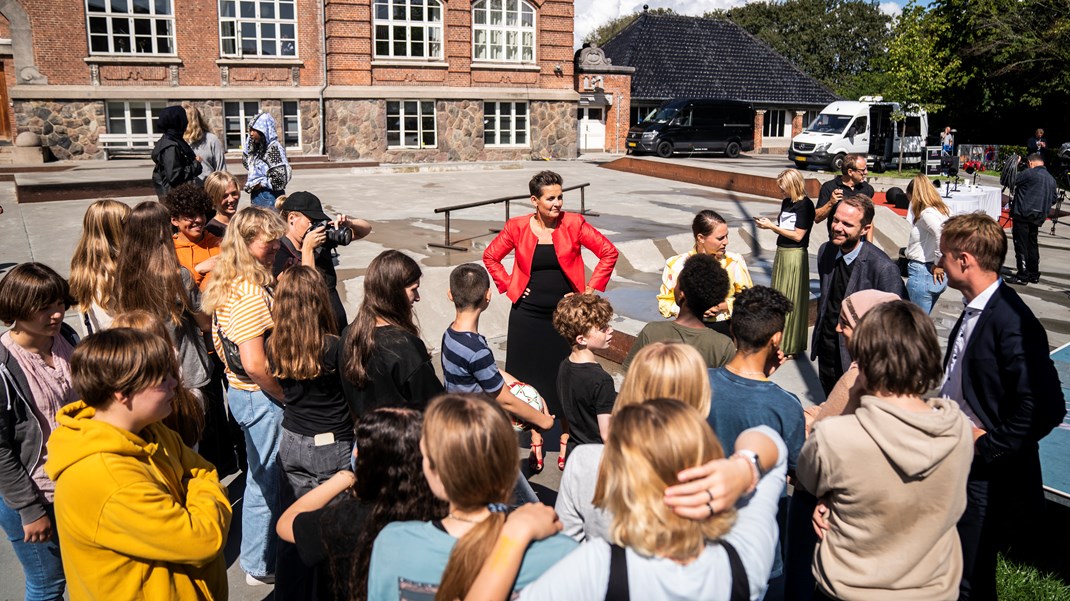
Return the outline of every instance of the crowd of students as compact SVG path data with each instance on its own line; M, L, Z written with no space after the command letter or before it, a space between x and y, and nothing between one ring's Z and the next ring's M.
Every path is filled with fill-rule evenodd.
M960 598L988 599L974 565L994 558L996 536L982 529L980 552L959 542L982 460L995 514L1004 511L1004 457L1025 458L1062 415L1061 398L1036 400L1009 425L994 421L995 409L927 394L947 381L934 325L925 311L893 294L866 289L845 296L834 319L853 361L822 406L804 412L801 401L769 379L784 360L784 344L799 345L794 300L772 287L754 286L741 261L727 254L723 218L706 210L695 219L696 251L670 264L671 298L657 298L675 321L649 324L632 347L619 393L595 354L613 342L612 306L593 291L606 285L567 271L560 247L559 224L600 249L610 271L617 251L578 215L563 219L560 176L544 172L532 179L532 220L514 223L516 249L529 233L537 275L518 285L513 311L529 293L563 288L550 312L528 311L524 328L552 328L568 352L539 376L554 384L555 409L518 397L516 374L499 369L478 321L491 302L491 276L505 290L520 276L500 270L501 253L488 250L488 270L473 262L454 268L446 291L457 316L442 336L440 381L413 314L423 276L419 263L396 249L382 252L367 265L360 308L347 325L331 295L333 268L324 257L321 201L306 191L278 197L275 207L237 207L240 191L232 175L217 172L132 207L107 199L89 206L68 281L40 263L18 264L0 280L0 319L11 328L0 337L0 520L23 566L29 600L69 598L226 599L228 588L223 553L233 512L220 476L243 470L240 565L250 586L273 582L279 599L626 599L940 599ZM940 262L952 286L972 292L1007 252L1002 229L966 215L945 223ZM518 430L545 431L561 420L569 424L559 465L564 471L555 509L542 506L518 466ZM987 360L999 366L998 384L1016 383L1015 397L1050 384L1051 362L1043 353L1005 361L995 349ZM954 372L965 349L956 345L947 371L963 391L977 376ZM1009 292L999 293L1035 337L1032 314ZM81 340L62 319L72 305L79 309L88 336ZM333 224L365 237L371 225L339 215ZM777 226L781 236L799 243L793 227L813 218L806 214ZM787 175L785 212L800 204L797 182Z

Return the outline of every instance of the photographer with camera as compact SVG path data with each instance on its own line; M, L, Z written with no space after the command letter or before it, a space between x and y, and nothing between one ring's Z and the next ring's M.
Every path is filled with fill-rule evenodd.
M291 265L299 264L315 268L324 277L339 329L349 322L336 289L337 277L331 250L339 246L347 246L350 242L366 237L371 231L371 225L363 219L350 219L344 215L339 215L333 220L323 211L320 199L312 193L300 191L288 195L280 208L283 219L287 222L287 232L281 239L281 247L276 256L273 269L276 278Z

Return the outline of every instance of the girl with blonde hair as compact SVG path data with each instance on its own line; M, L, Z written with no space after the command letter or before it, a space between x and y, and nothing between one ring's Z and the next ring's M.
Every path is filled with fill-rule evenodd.
M653 399L623 407L616 413L601 465L593 503L613 515L607 539L594 539L581 546L519 593L520 601L568 599L574 601L633 598L646 600L695 599L722 601L762 598L771 566L777 531L775 515L786 475L786 451L777 433L765 426L744 431L734 443L743 452L724 460L723 449L703 417L692 408L673 399ZM560 529L549 511L534 505L522 508L510 516L493 551L493 560L485 564L466 599L505 599L518 562L516 557L532 541ZM735 482L734 493L753 491L744 507L715 509L712 492L697 523L668 504L679 477L704 472L713 464ZM699 489L702 500L707 498L707 489Z
M283 389L271 371L265 353L265 340L275 326L271 311L272 299L270 289L275 283L271 268L286 226L275 212L259 207L246 207L235 215L223 239L212 277L205 290L202 305L205 311L214 313L212 328L214 347L226 365L226 375L230 386L227 395L231 413L245 434L249 472L246 483L242 521L241 565L246 574L246 583L253 585L274 581L277 539L272 526L280 511L280 476L277 458L281 432Z
M656 342L643 347L635 356L622 385L613 409L613 416L624 407L656 398L670 398L678 400L693 408L705 417L709 412L711 401L711 390L706 362L695 348L683 343ZM580 445L572 454L562 477L555 508L564 526L564 533L580 542L593 538L608 538L611 515L592 505L599 464L603 456L604 444ZM608 430L613 431L613 417Z
M234 175L226 171L216 171L208 175L204 183L204 189L208 194L215 209L215 215L205 227L206 231L218 237L223 237L232 218L236 214L241 195L241 186Z
M781 342L781 349L785 356L793 356L806 350L809 307L810 280L808 250L816 210L813 201L806 196L802 174L797 169L786 169L777 176L777 184L785 195L776 222L764 217L754 218L758 228L771 230L777 234L777 247L773 266L771 287L779 291L792 302L793 309L787 314Z
M188 123L183 137L200 159L202 166L202 171L197 177L200 182L204 182L211 172L226 171L225 156L225 150L221 141L212 131L207 121L196 105L185 101L182 105L186 112Z
M71 261L70 294L78 305L88 334L108 327L111 321L111 314L114 310L114 277L124 233L124 226L131 213L130 206L112 199L102 199L91 204L83 217L83 229Z
M368 598L380 601L405 598L418 591L439 601L463 598L498 538L518 475L516 438L507 414L495 401L476 396L446 394L433 399L426 412L420 447L424 457L424 472L433 494L449 503L449 513L441 519L428 522L396 522L385 527L375 540L369 573ZM575 542L563 536L555 536L531 545L523 555L515 588L523 588L576 546Z
M907 194L910 201L910 211L913 221L905 253L908 263L908 275L906 286L910 301L916 304L929 314L948 284L943 270L938 264L941 257L939 242L943 225L950 217L950 211L926 175L920 173L907 185Z

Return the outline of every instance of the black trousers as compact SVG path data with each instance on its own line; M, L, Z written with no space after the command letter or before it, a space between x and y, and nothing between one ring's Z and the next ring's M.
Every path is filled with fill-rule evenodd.
M1039 253L1038 232L1040 224L1031 221L1024 217L1013 217L1012 236L1017 268L1017 276L1039 277Z

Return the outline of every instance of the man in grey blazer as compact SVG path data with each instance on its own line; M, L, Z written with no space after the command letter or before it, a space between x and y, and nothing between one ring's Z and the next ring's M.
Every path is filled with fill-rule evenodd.
M897 266L882 250L865 240L871 229L875 210L871 199L864 195L855 195L844 199L838 204L832 219L832 232L829 243L823 244L819 252L818 265L821 295L813 333L811 359L818 359L821 385L827 396L851 362L844 339L839 332L838 325L841 305L844 298L857 291L875 289L906 297L906 291Z

